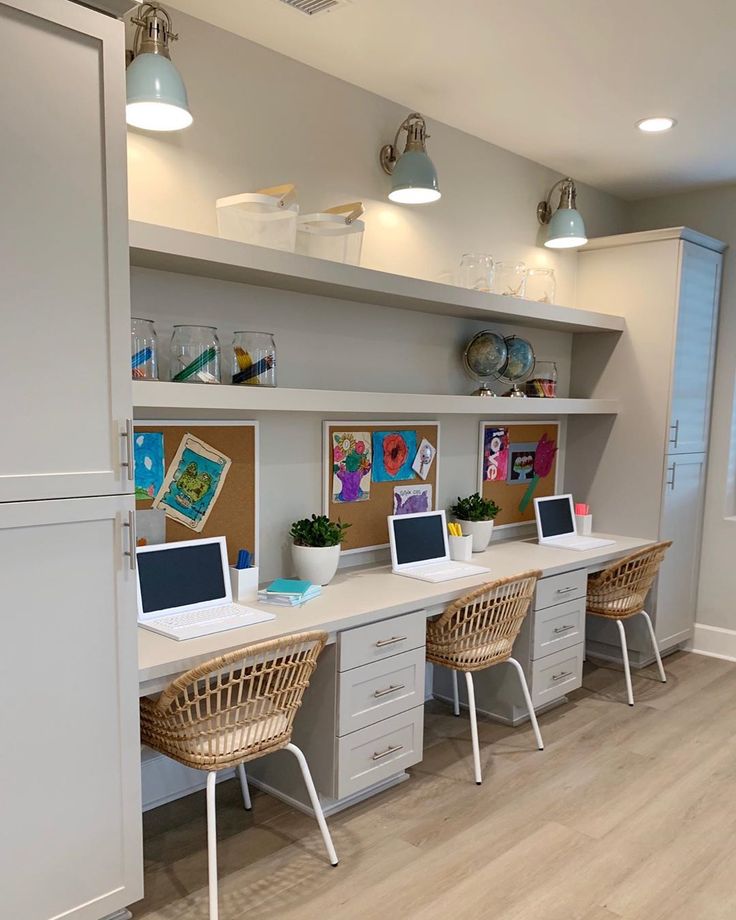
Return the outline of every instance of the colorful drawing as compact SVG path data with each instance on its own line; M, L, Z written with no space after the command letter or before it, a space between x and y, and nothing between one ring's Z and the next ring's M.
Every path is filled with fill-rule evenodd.
M529 482L533 476L534 460L536 449L536 444L532 443L516 443L510 445L507 475L507 482L516 484Z
M416 431L405 430L403 431L383 431L373 432L372 446L373 450L373 482L384 482L410 480L416 478L412 466L417 450Z
M555 456L558 449L555 441L549 438L546 431L535 446L533 466L533 477L519 505L520 512L524 512L532 498L535 490L540 479L544 478L550 474L554 465Z
M157 494L163 482L165 469L164 452L164 441L162 432L137 432L134 436L134 448L135 494L136 500L153 500Z
M432 510L432 484L427 484L399 486L394 487L394 502L393 515L399 515L426 512Z
M162 508L168 517L181 523L195 531L201 532L220 493L231 464L231 459L191 434L185 434L180 444L153 503L153 508Z
M426 480L429 473L436 454L436 448L424 437L420 444L412 464L412 468L422 480Z
M368 500L370 496L371 474L371 440L369 432L334 432L332 438L332 499L336 502L356 502Z
M483 481L506 481L508 473L509 447L509 436L507 428L486 428L484 432L483 463Z

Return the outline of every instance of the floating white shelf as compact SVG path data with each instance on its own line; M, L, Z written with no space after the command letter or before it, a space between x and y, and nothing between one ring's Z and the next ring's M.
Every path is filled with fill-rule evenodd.
M382 393L312 389L277 388L133 381L133 400L137 418L192 418L229 419L246 418L258 411L309 412L322 414L337 413L352 416L358 413L380 415L401 413L415 415L463 414L498 418L581 415L616 415L620 409L616 399L544 399L482 398L470 396Z
M356 302L484 321L578 333L608 332L619 333L624 329L624 317L574 308L473 291L451 285L407 277L236 242L176 229L135 221L130 221L130 262L135 266L286 290Z

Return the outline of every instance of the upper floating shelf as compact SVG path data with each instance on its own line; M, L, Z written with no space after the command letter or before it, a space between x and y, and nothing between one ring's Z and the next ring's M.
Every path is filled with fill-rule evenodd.
M488 293L481 293L454 286L324 260L137 221L130 221L130 263L135 266L286 290L356 302L463 318L576 333L621 332L625 324L624 317Z
M342 413L351 418L355 413L384 414L465 414L492 418L535 417L557 417L571 415L616 415L620 409L616 399L598 399L484 398L472 396L391 393L219 385L205 385L163 382L133 381L133 401L137 418L237 419L250 417L258 411Z

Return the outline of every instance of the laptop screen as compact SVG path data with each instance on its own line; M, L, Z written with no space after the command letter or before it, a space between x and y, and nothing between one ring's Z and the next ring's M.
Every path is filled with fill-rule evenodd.
M541 537L550 537L563 535L574 534L575 529L569 495L537 502L537 508Z
M436 559L443 559L446 554L444 536L443 514L438 513L410 516L394 518L392 522L396 555L396 564L401 565L411 563L426 562Z
M137 562L142 612L148 614L162 610L223 600L226 596L221 549L218 540L213 542L189 544L183 542L173 547L169 544L162 545L159 551L155 550L137 553Z

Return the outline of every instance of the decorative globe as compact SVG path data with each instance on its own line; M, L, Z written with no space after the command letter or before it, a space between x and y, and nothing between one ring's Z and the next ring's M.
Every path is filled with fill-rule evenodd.
M507 346L502 336L488 330L484 330L474 336L467 346L464 355L464 364L469 374L476 379L483 380L493 377L502 369L507 360Z

